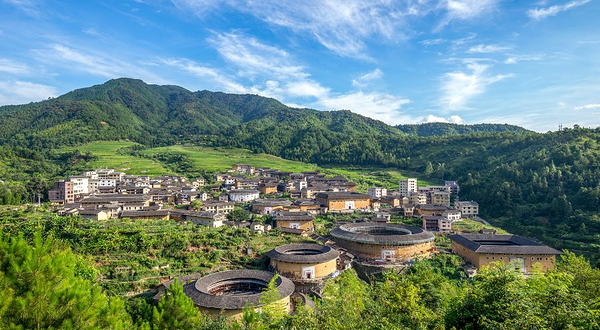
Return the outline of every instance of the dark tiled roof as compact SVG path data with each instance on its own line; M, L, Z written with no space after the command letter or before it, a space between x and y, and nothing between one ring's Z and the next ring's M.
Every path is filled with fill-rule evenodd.
M279 246L267 253L268 257L274 260L292 263L323 263L335 259L340 255L337 251L327 246L316 244L290 244ZM306 254L301 254L302 251L306 251Z
M261 293L251 294L221 295L216 295L209 293L210 289L216 284L225 284L240 281L260 283L265 286L274 275L274 273L258 270L247 270L242 270L226 271L210 274L184 286L184 291L193 301L195 305L206 308L233 310L242 309L249 304L256 307L260 306ZM288 297L294 292L295 286L290 280L280 275L277 281L277 288L282 299Z
M166 210L142 210L138 211L122 211L121 213L121 217L125 218L146 217L163 217L168 215L170 213Z
M330 199L369 199L373 198L370 195L358 193L350 192L322 192L317 194L316 193L316 197Z
M334 240L338 239L341 240L352 241L367 244L386 245L397 246L410 245L429 242L435 239L434 235L419 228L405 225L390 223L348 223L335 228L330 233ZM367 233L370 230L390 231L390 235L375 235ZM397 235L392 233L397 231Z
M276 221L310 221L314 220L314 216L308 212L304 212L300 211L302 212L280 212L278 216L274 217Z
M477 253L491 253L514 254L541 254L556 255L561 254L561 252L550 247L516 235L477 234L456 234L447 236L453 241Z
M254 200L253 205L262 206L289 206L293 204L290 200L274 199L256 199L258 200Z
M423 210L449 210L450 208L446 206L440 205L425 204L421 204L417 206L418 209Z
M280 228L282 233L288 234L301 235L308 232L308 231L299 228L295 228L279 227Z
M253 189L234 189L230 190L230 193L254 193L258 194L261 193L257 190Z

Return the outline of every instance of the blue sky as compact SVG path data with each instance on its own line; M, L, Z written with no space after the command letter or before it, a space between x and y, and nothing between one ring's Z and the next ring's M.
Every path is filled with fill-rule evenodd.
M555 130L560 125L600 126L600 0L505 1L495 0L396 1L388 0L289 0L136 0L104 1L0 0L0 105L36 101L118 77L140 78L149 83L178 85L191 89L257 94L276 98L287 105L325 110L346 109L392 124L444 121L462 123L509 123L540 131Z

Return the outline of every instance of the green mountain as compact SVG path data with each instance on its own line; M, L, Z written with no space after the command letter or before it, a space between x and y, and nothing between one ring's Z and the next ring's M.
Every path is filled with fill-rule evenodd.
M498 133L502 132L523 133L531 132L519 126L504 124L481 124L467 125L435 122L435 123L412 124L404 125L397 125L396 127L401 131L410 135L423 137L434 136L440 136L466 134L483 133Z
M396 127L347 111L321 111L288 107L273 99L252 95L238 95L205 91L191 92L181 87L150 85L140 80L122 78L109 81L103 84L76 90L54 99L24 105L0 107L0 143L37 148L49 148L98 140L130 139L147 145L164 145L180 142L182 138L193 140L203 135L229 136L234 132L241 145L250 145L267 152L277 152L281 149L288 149L286 156L299 156L306 147L313 148L316 140L320 151L326 150L339 142L363 136L401 136L406 134L424 136L510 131L522 133L526 130L511 126L495 125L455 126L444 124L405 125ZM277 133L278 146L270 146L269 139L273 132ZM295 152L293 146L300 146Z

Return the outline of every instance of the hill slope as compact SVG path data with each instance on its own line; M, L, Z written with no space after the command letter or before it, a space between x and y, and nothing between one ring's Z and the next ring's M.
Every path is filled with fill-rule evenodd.
M41 149L67 145L74 145L90 141L127 139L150 145L165 145L177 143L183 139L194 140L207 135L229 138L233 133L243 146L253 146L261 151L278 153L282 149L290 150L286 156L299 156L308 148L318 147L318 151L323 151L340 142L364 136L402 136L407 134L423 136L505 131L522 132L526 130L513 127L508 128L500 125L450 126L443 124L408 125L395 127L348 111L321 111L288 107L276 100L255 95L240 95L206 91L192 92L177 86L167 86L149 85L140 80L123 78L109 81L103 84L76 90L54 99L24 105L0 107L0 143ZM276 135L276 146L271 146L270 137Z

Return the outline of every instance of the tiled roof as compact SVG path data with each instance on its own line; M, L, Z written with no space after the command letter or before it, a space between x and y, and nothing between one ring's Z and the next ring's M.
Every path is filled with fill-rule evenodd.
M516 235L477 234L456 234L447 236L453 241L477 253L491 253L514 254L541 254L556 255L561 254L561 252L550 247Z
M321 263L336 259L339 255L339 252L327 246L316 244L300 243L298 244L290 244L279 246L267 253L268 257L274 260L292 263ZM302 251L308 252L302 255Z
M209 293L214 285L232 283L239 281L259 283L265 285L272 279L274 273L258 270L246 270L226 271L210 274L184 286L184 291L193 301L195 305L206 308L233 310L242 309L248 305L261 306L260 301L262 293L248 294L224 295L216 295ZM282 298L287 298L294 292L295 286L290 280L280 275L276 282L279 293Z

